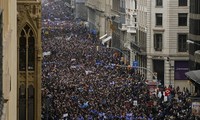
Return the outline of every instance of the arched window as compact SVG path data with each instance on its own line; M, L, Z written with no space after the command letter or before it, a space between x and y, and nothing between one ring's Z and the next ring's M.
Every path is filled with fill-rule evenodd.
M26 89L24 84L22 84L19 89L19 120L26 120Z
M19 40L19 70L22 71L26 71L26 68L28 68L28 70L34 70L35 64L35 40L34 36L33 31L30 27L31 26L25 25L26 26L22 29Z
M28 44L28 69L30 70L34 70L35 65L34 61L35 63L35 40L33 35L33 31L31 29L29 33Z
M23 30L22 29L21 34L19 41L19 48L20 46L19 53L19 65L20 71L25 71L26 69L26 40L25 31Z
M28 120L34 120L34 89L33 85L29 85L28 90Z

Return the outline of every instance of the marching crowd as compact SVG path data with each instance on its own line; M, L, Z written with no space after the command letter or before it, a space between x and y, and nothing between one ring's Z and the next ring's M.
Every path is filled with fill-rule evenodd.
M49 51L51 53L43 56L42 73L42 119L55 120L190 120L194 119L191 113L191 104L188 98L190 94L187 88L181 91L178 87L176 88L169 86L170 93L167 98L167 100L164 100L164 96L165 87L158 89L156 93L150 94L148 87L143 78L142 75L135 70L127 67L120 67L119 65L123 64L120 53L115 50L107 49L103 46L102 46L97 37L91 37L92 33L81 23L74 19L70 9L65 3L64 0L59 0L51 2L43 2L43 22L48 19L51 21L51 26L60 26L58 24L54 24L54 18L58 18L57 23L65 21L64 28L48 28L49 24L43 24L42 37L43 35L43 51L45 52Z

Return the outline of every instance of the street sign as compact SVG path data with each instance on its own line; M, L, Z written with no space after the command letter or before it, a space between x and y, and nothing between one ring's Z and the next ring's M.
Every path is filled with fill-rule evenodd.
M133 61L133 65L131 66L135 67L138 67L139 65L138 61Z

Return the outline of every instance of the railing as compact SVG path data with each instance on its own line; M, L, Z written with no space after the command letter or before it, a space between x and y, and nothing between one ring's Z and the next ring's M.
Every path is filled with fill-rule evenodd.
M0 96L0 120L3 114L4 99L3 96Z
M127 32L130 33L136 33L136 31L137 27L133 26L127 26Z

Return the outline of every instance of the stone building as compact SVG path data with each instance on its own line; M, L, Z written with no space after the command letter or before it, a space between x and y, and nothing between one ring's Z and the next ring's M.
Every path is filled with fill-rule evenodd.
M41 62L42 58L41 39L41 0L0 0L0 37L1 41L0 48L0 119L5 120L41 120Z
M111 13L110 15L111 7L111 2L113 1L109 0L87 0L85 5L87 6L88 10L88 18L87 20L89 24L89 29L98 32L98 36L101 37L106 34L110 35L111 33L109 26L110 26L110 21Z
M17 19L17 53L18 57L17 58L17 90L18 94L17 95L17 120L40 120L41 118L41 70L42 58L41 37L41 1L39 0L29 1L31 0L17 0L17 12L18 10Z
M200 8L200 2L196 0L190 0L190 5L189 20L190 18L189 25L189 37L188 41L189 49L189 69L190 71L186 73L186 75L191 81L195 87L194 89L193 89L196 94L195 96L198 96L198 100L197 100L199 103L200 89Z
M137 0L137 8L138 12L137 15L138 25L137 40L141 50L142 51L140 55L136 56L141 65L149 69L155 73L160 83L164 86L172 85L173 86L180 86L181 88L185 87L189 88L188 80L184 73L188 71L189 66L188 61L189 57L188 56L187 42L189 30L189 0L172 0L168 1L164 0ZM148 72L147 75L148 79L152 79L152 77Z
M87 0L75 0L75 4L74 2L75 6L74 10L75 9L74 11L75 13L75 18L78 18L86 21L87 19L87 7L85 5L85 1Z
M17 9L16 0L0 0L0 119L5 120L16 120L17 116L17 20L16 22L17 16Z

